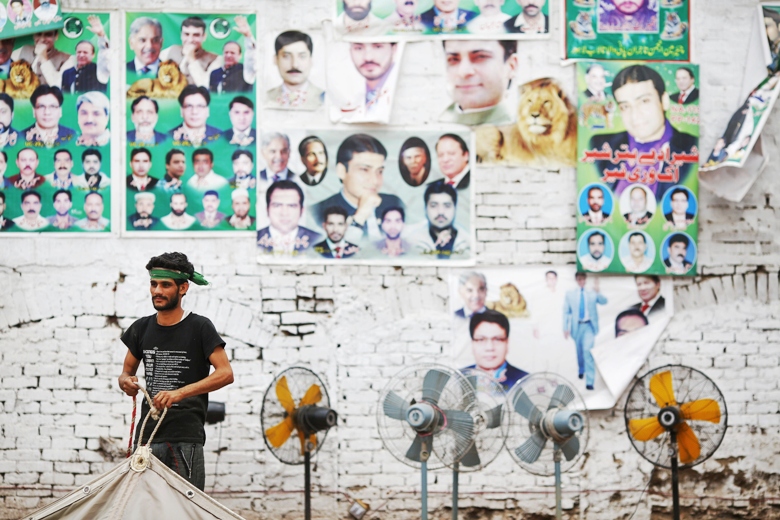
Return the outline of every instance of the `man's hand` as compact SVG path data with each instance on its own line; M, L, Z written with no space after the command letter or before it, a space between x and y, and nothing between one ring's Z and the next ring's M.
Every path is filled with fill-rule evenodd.
M235 30L239 33L245 37L249 39L253 39L251 28L248 23L246 17L241 15L239 15L234 18L235 24L234 30Z
M376 208L381 204L382 200L378 194L370 194L359 198L356 212L353 216L353 220L362 226L368 219L373 217Z
M184 396L180 389L176 390L170 391L162 391L157 394L153 399L153 403L155 407L160 410L164 408L170 408L174 404L179 402L183 400Z
M452 229L446 229L437 234L437 239L434 245L436 247L442 247L446 245L451 241L452 237Z
M94 34L100 38L105 38L106 34L103 26L98 16L94 15L89 15L88 18L89 25L87 29L94 33Z
M35 56L41 61L48 61L49 57L49 51L45 43L38 43L35 47L34 52Z
M197 50L197 46L195 44L189 43L182 46L182 53L184 60L182 61L195 61L196 57L195 55Z
M118 379L120 389L125 392L128 396L135 397L138 393L138 376L131 376L127 374L121 374Z

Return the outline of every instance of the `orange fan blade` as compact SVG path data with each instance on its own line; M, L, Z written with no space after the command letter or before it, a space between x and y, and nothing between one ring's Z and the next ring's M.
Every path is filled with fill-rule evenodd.
M316 451L317 443L317 439L316 434L311 434L309 440L312 444L312 451Z
M717 401L712 399L702 399L691 402L683 403L680 407L681 413L685 419L692 420L706 421L714 423L719 423L721 418L721 414L719 405Z
M654 375L650 380L649 384L649 388L659 407L663 408L667 406L673 406L677 404L675 398L672 382L671 371L666 371Z
M633 419L629 420L629 430L630 434L635 440L645 442L653 439L659 436L665 431L656 417L647 417L649 418Z
M288 416L283 421L276 425L267 429L265 433L268 440L273 447L278 448L282 446L290 437L294 429L294 425L292 417Z
M299 404L300 407L308 405L312 405L318 403L322 399L322 395L320 387L316 384L312 384L306 392Z
M295 408L295 404L287 383L286 376L282 376L278 381L275 389L277 397L281 405L290 416L293 415Z
M700 443L695 433L688 425L689 424L682 422L678 428L677 433L677 438L679 450L679 458L681 463L686 464L694 462L700 455L701 451Z

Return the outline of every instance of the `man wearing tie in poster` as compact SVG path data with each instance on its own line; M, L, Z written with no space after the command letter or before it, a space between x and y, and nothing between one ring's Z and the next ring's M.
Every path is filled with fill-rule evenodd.
M603 208L605 199L604 192L600 186L592 186L587 193L587 199L588 209L587 213L583 215L583 220L587 223L593 225L601 225L605 223L610 216L610 214L605 212Z
M313 63L312 57L313 43L309 35L299 31L285 31L278 35L274 43L275 51L275 62L282 80L281 85L267 91L266 104L269 108L288 108L308 110L313 110L321 106L324 101L324 91L309 81L309 76Z
M175 146L199 146L213 142L220 137L220 130L206 123L210 114L209 106L211 99L208 89L193 85L186 85L178 97L183 123L169 132Z
M679 67L675 74L675 83L679 90L679 92L671 95L670 98L673 103L684 105L690 104L698 100L699 96L699 92L695 85L695 77L693 71L688 67Z
M62 86L63 92L78 93L93 91L106 92L110 73L109 66L109 42L100 19L94 15L88 15L89 28L98 38L97 63L93 63L96 51L94 45L87 40L80 41L76 46L75 64L72 57L68 64L63 65Z
M240 95L235 97L230 101L228 114L231 124L231 129L227 130L223 135L229 144L241 147L248 147L253 146L256 141L256 130L250 126L254 121L254 104L249 98Z
M55 151L53 155L54 163L54 172L45 176L46 181L54 187L60 189L68 190L72 188L74 184L75 177L72 173L73 163L72 155L70 151L63 148Z
M41 175L36 171L39 166L39 158L37 152L33 149L28 147L21 150L17 153L16 160L16 165L19 173L8 178L7 184L21 190L26 190L38 187L45 183L45 177Z
M255 60L255 43L251 28L246 18L239 15L234 20L236 25L234 29L244 37L244 45L246 49L244 64L240 63L242 52L239 42L228 42L223 45L223 54L220 67L210 71L209 88L215 93L252 92L256 77ZM213 63L219 64L219 59Z
M444 178L433 182L446 184L458 190L468 189L470 182L470 156L468 147L466 143L461 137L456 134L444 134L438 139L435 149L437 154L438 166Z
M69 128L59 124L62 114L63 94L59 88L47 85L40 85L32 93L30 99L36 123L21 131L27 145L41 145L49 147L67 144L75 138L75 131Z
M209 190L204 193L202 200L203 211L196 213L195 217L203 228L215 228L225 219L226 215L218 211L220 201L218 192L214 190Z
M683 230L693 223L695 218L695 214L688 211L689 207L689 199L688 190L681 188L676 188L671 192L670 199L670 203L672 211L664 215L666 222L663 229L679 229Z
M160 63L160 54L163 42L161 23L153 18L141 17L134 20L130 25L128 42L129 46L134 52L134 58L126 64L127 73L134 73L144 77L157 77Z
M578 365L578 377L585 380L587 390L593 390L595 381L595 364L591 351L594 345L595 338L599 331L599 319L597 305L605 305L609 300L599 292L598 279L594 279L593 289L586 289L587 274L583 273L576 273L575 278L578 288L566 292L563 312L563 332L566 339L572 338L575 342Z
M631 211L622 215L629 227L645 226L652 218L654 214L647 209L647 195L643 188L639 186L634 186L629 192L629 202Z
M360 248L356 245L345 240L345 236L348 216L347 211L341 207L336 206L334 207L326 208L324 212L324 219L322 226L326 234L326 239L314 245L314 250L324 258L333 258L335 259L348 258L359 252Z
M315 186L322 182L327 172L328 160L327 150L323 142L317 136L308 136L301 141L298 148L300 156L306 170L300 177L301 182L309 186Z
M458 291L459 295L463 301L463 307L454 313L456 318L469 319L476 314L486 312L487 308L485 304L487 293L487 284L485 274L475 271L471 271L460 274L458 281Z
M580 262L585 269L589 271L602 271L608 267L611 262L612 258L605 256L605 247L606 237L604 233L600 231L593 231L587 238L588 253L580 257Z
M14 102L12 97L5 93L0 93L0 149L16 145L19 138L19 133L11 126L12 124L14 111Z
M14 50L15 38L10 38L8 39L0 40L0 78L7 79L11 66L13 63L12 55Z
M128 190L135 191L147 191L153 189L159 180L149 175L152 165L152 156L150 151L144 148L133 148L130 153L130 162L131 174L126 177L126 186Z
M685 274L691 269L692 264L686 260L687 250L690 244L688 237L680 233L676 233L669 238L667 248L668 257L664 261L667 273L680 275Z
M290 155L290 143L288 135L276 132L271 133L264 133L262 141L261 152L266 163L267 167L260 172L260 177L263 182L276 182L282 180L287 180L294 181L298 175L288 169L288 163Z
M110 185L110 178L106 173L101 171L102 159L101 153L97 149L89 148L81 153L83 175L77 176L74 180L74 186L92 191L105 188ZM156 179L151 180L156 181Z
M659 276L654 276L640 275L635 277L635 281L640 302L633 305L629 308L641 311L648 319L655 313L663 313L665 310L665 298L661 294L661 280Z
M169 138L167 135L156 130L155 128L159 118L159 106L157 101L146 96L140 96L131 102L131 120L135 128L127 132L127 141L129 146L154 146L162 143Z
M485 312L474 314L469 321L469 330L472 341L472 352L476 363L461 370L478 368L491 374L502 386L507 391L518 381L529 374L527 372L508 363L506 358L508 351L510 326L507 317L498 311L486 310Z
M467 23L477 16L475 12L458 8L459 0L434 0L431 8L420 15L421 21L428 30L434 32L447 32L460 31L465 29Z
M259 248L266 253L281 255L295 256L308 249L320 238L319 234L298 224L303 212L304 196L301 187L293 181L281 180L270 185L266 192L266 203L269 225L257 232L257 243Z
M341 112L357 114L357 117L371 115L372 120L382 120L388 118L392 107L391 76L396 68L394 61L397 48L397 43L350 43L350 55L357 72L366 80L362 98L358 100L359 105L349 101L341 108Z
M542 10L547 0L516 0L522 9L521 13L511 18L504 23L505 30L510 33L524 33L528 34L539 33L549 33L549 20L548 16L543 14Z
M470 248L467 233L454 223L457 206L457 192L452 186L440 182L436 182L428 185L424 194L427 222L421 223L410 230L409 241L418 253L422 255L434 255L439 259L448 260L452 258L464 257L468 255Z

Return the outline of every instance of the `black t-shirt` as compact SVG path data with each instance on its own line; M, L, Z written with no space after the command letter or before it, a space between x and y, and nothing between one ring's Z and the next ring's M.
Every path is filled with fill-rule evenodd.
M216 347L225 345L225 341L219 336L210 319L191 313L179 323L171 326L162 326L157 323L156 314L139 319L126 330L121 339L132 355L144 363L146 388L152 398L160 391L174 390L204 379L209 375L210 363L208 359ZM157 442L188 442L205 444L204 426L208 403L208 394L202 394L184 399L170 408L153 440ZM144 397L139 427L134 437L137 444L140 431L140 424L150 409ZM157 423L151 417L147 424L142 443L146 442Z

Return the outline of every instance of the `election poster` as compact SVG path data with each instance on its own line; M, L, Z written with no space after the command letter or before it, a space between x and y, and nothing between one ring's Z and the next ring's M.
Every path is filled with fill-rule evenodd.
M196 234L247 235L254 229L255 213L257 131L255 126L256 94L256 48L254 15L144 13L127 13L126 26L126 165L123 213L124 229L131 236L167 233L179 236Z
M112 46L108 14L65 14L67 23L63 30L50 30L19 38L0 41L0 68L7 77L0 99L0 230L6 234L33 232L58 233L108 233L112 230L111 215L111 123L109 68Z
M470 179L473 150L469 131L448 132L410 129L384 130L345 130L294 128L263 129L258 166L257 258L260 263L367 263L391 265L471 265L474 255L474 229L472 223L472 196Z
M691 61L691 0L564 0L564 10L563 14L564 28L563 53L564 59L682 61Z
M577 163L577 265L580 270L592 272L695 276L697 270L699 127L699 99L698 66L690 64L635 62L582 61L577 64L577 77L579 92L579 115Z
M50 31L56 31L64 27L67 31L74 32L79 30L79 16L64 15L61 10L60 0L9 0L4 5L0 2L0 40L6 40L41 32Z
M326 48L324 38L321 32L313 31L302 31L295 29L289 29L276 33L267 33L265 37L264 100L264 108L276 110L298 110L315 111L323 107L325 102Z

